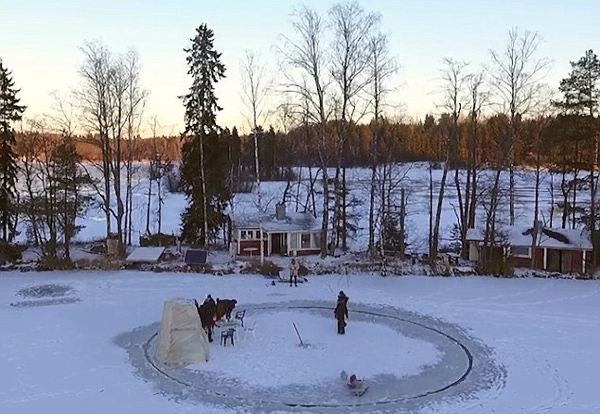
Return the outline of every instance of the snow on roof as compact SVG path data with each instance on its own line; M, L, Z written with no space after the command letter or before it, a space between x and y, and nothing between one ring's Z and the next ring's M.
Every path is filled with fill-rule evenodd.
M311 213L293 212L287 212L284 220L277 220L275 215L268 215L264 214L260 217L257 213L242 215L243 214L232 215L231 219L235 228L242 229L246 228L251 229L258 229L262 220L262 226L265 231L270 232L308 231L315 230L320 230L322 221L314 217Z
M125 260L130 263L157 263L159 260L165 249L164 247L137 247Z
M590 251L593 249L589 232L581 229L573 229L551 228L544 227L537 241L536 245L543 248L567 250L586 250ZM526 247L530 247L532 243L533 228L525 226L518 226L502 226L499 231L501 235L505 237L507 242L512 246ZM484 228L467 229L467 241L483 241L484 237Z

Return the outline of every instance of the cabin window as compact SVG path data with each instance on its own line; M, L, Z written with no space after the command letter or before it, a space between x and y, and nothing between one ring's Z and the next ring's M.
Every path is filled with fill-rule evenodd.
M301 248L302 248L306 249L311 248L311 233L301 233Z
M526 247L518 246L514 246L512 247L511 248L511 255L515 257L520 257L529 258L531 257L530 252L530 248Z
M315 248L320 248L321 238L321 234L318 232L314 232L316 233L312 233L312 246Z
M260 238L260 231L256 230L241 230L240 233L240 239L243 240L259 240ZM266 233L263 232L263 238L266 239L267 237Z
M289 237L290 237L290 244L289 248L292 250L294 250L298 248L298 234L296 233L291 233Z

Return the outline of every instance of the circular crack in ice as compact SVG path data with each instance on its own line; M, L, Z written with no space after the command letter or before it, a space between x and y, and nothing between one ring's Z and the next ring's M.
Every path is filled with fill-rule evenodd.
M263 412L295 407L321 412L360 411L394 412L400 409L414 409L447 398L469 399L479 391L502 388L506 377L506 370L495 361L492 350L467 334L458 326L388 306L371 306L353 303L350 311L351 321L382 324L406 337L433 344L441 356L430 365L422 366L416 374L399 376L388 373L372 374L369 379L370 390L361 398L352 397L339 379L305 384L262 386L228 376L220 376L214 372L163 365L154 360L153 354L158 324L142 327L118 337L115 342L127 349L131 360L139 375L153 380L160 391L177 399L187 399ZM254 312L301 311L332 318L330 303L314 301L295 301L284 303L276 303L244 306L248 313L247 321ZM370 349L357 350L357 358L363 353ZM386 339L373 337L373 341Z

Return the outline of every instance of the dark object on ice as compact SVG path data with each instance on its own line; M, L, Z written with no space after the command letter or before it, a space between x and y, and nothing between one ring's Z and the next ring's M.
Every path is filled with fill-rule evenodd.
M301 337L298 329L295 323L293 323L294 328L298 337L300 342L300 346L304 347L305 345Z
M345 320L348 316L348 312L347 305L349 297L345 295L343 291L340 291L337 301L336 307L334 311L335 318L337 319L337 324L338 334L345 334L346 321Z
M234 346L234 336L235 330L234 328L230 328L225 331L221 331L221 344L226 347L227 341L229 338L232 346Z
M216 303L216 321L222 319L224 315L228 322L231 318L231 315L238 301L234 299L221 299L217 298Z
M238 320L240 320L242 328L243 326L244 328L244 319L246 311L247 310L243 310L241 311L237 311L235 315L235 319Z
M188 265L202 265L206 264L207 258L207 251L199 249L188 249L185 254L184 262Z

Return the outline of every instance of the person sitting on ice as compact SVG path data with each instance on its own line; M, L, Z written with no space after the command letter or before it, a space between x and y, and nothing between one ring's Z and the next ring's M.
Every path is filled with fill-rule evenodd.
M354 374L353 374L349 377L348 382L348 387L352 389L356 389L361 387L361 382L358 380L356 375Z

